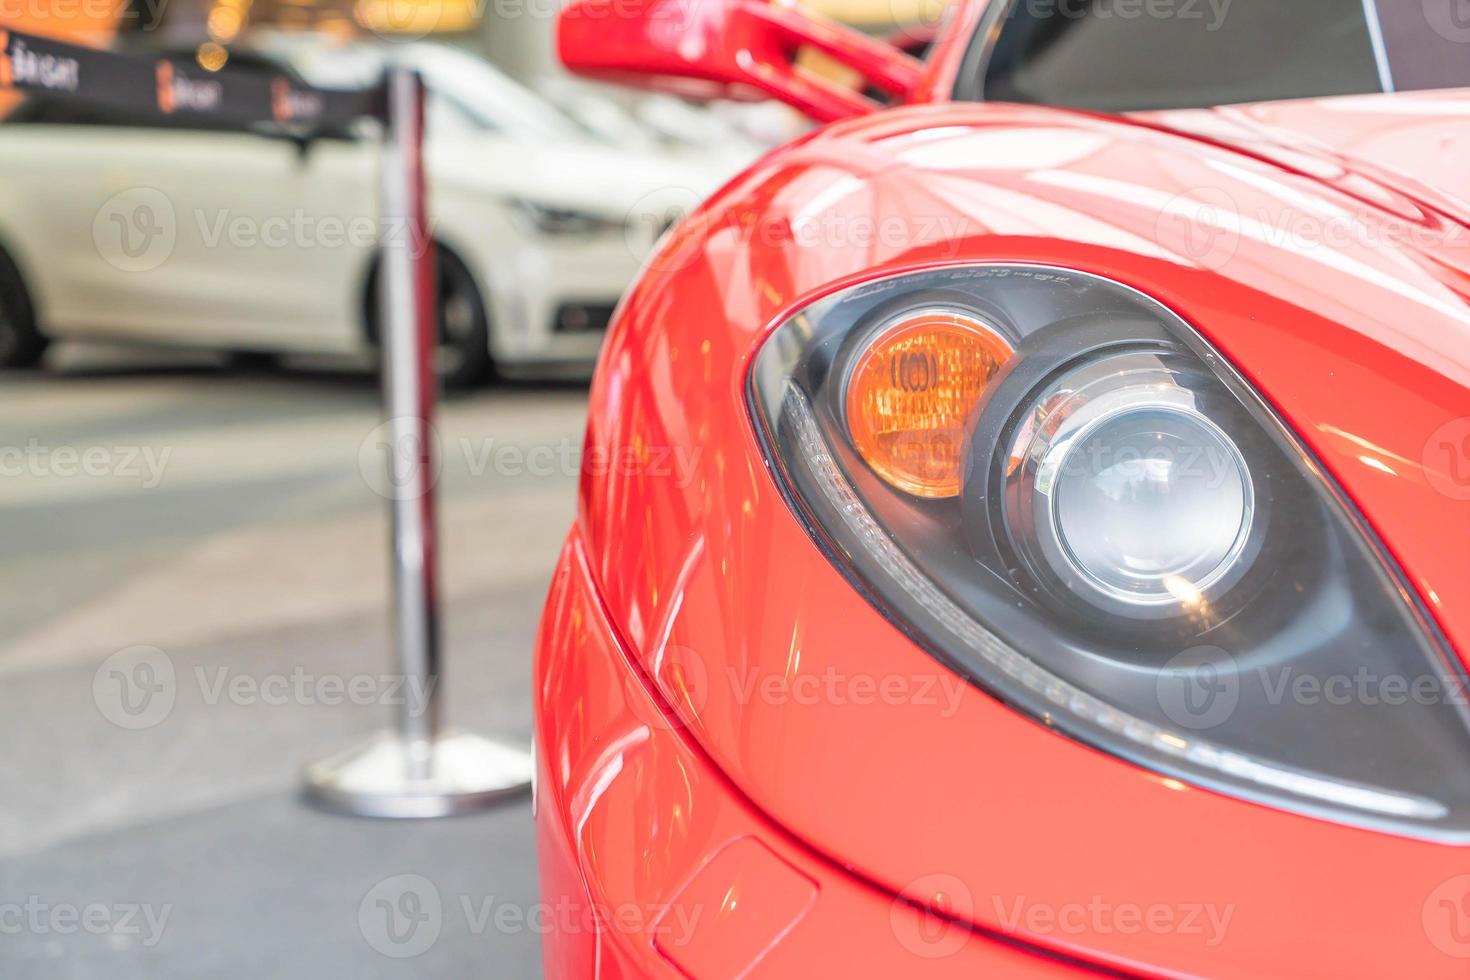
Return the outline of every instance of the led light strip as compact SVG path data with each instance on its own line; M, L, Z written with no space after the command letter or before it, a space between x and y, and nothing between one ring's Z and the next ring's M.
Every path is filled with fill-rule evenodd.
M1127 714L1041 668L976 622L932 583L892 541L839 470L803 392L788 381L782 414L794 424L802 453L819 482L822 493L867 550L883 562L887 573L909 596L992 667L1041 696L1076 719L1125 738L1141 746L1225 775L1323 802L1386 815L1425 820L1441 819L1449 810L1437 801L1358 784L1304 774L1175 732Z

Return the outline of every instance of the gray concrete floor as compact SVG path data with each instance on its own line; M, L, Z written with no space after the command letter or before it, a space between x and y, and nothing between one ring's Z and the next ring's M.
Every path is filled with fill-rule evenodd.
M316 369L242 375L197 358L62 348L46 374L0 374L0 733L8 747L0 772L0 978L339 977L528 977L540 974L534 846L529 801L520 799L487 814L440 821L395 823L325 815L298 800L300 767L387 724L397 695L386 637L387 531L375 431L379 421L375 380L366 374ZM452 724L523 742L530 738L529 648L559 541L572 517L585 392L578 386L516 384L450 400L439 418L448 713Z

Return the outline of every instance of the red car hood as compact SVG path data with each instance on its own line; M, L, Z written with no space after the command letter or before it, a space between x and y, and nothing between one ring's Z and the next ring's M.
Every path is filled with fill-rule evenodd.
M1463 220L1470 177L1470 93L1297 103L1126 119L1011 105L921 105L832 126L761 161L673 234L629 297L607 343L590 401L589 454L641 465L603 467L584 476L580 531L610 617L689 733L745 795L808 844L885 888L936 904L982 927L1123 969L1230 977L1463 976L1463 967L1424 939L1425 898L1453 874L1470 872L1470 850L1346 827L1216 795L1082 747L961 683L872 607L821 554L772 481L744 405L749 364L763 337L798 308L837 288L878 276L953 263L1024 262L1087 270L1148 292L1202 331L1281 412L1374 526L1462 656L1470 645L1470 243ZM1083 907L1097 900L1114 909L1216 903L1234 911L1224 933L1112 929L1089 918L1059 932L1012 912Z
M1439 91L1315 99L1139 114L1134 118L1270 160L1283 167L1310 174L1388 210L1416 218L1416 206L1431 209L1462 224L1470 224L1470 90Z

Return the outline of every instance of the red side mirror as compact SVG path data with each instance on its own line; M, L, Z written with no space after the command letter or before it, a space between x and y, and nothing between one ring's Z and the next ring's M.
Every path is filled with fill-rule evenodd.
M558 15L558 51L566 67L580 74L696 98L778 99L823 122L865 114L881 106L861 93L797 66L796 57L801 48L812 47L859 73L868 85L902 99L920 83L921 63L892 46L835 23L814 19L790 7L756 0L576 0Z

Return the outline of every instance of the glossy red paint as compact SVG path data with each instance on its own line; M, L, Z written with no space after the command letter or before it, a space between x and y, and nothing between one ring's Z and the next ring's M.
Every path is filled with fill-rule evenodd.
M536 674L538 775L536 793L539 860L546 908L545 973L554 980L687 977L802 976L965 978L997 976L1022 980L1094 975L1089 970L1029 951L929 913L854 876L782 831L744 798L689 740L678 720L657 699L605 616L574 530L555 575L538 644ZM685 973L677 964L690 968L719 962L719 969Z
M914 90L923 74L920 63L897 48L838 24L804 15L793 7L754 0L579 0L558 17L558 55L569 68L585 75L706 98L776 98L823 122L867 114L880 106L851 88L798 66L796 57L802 48L816 49L859 74L868 83L902 100Z
M720 784L643 781L644 807L682 805L747 816L889 894L916 894L982 929L1099 965L1156 976L1459 977L1467 970L1437 920L1470 864L1470 849L1352 829L1221 796L1158 776L1070 741L960 683L866 603L814 547L768 475L743 404L747 370L763 337L795 309L848 284L919 268L990 261L1048 264L1109 277L1153 296L1198 328L1276 407L1366 517L1462 659L1470 652L1470 480L1464 472L1470 413L1470 263L1465 210L1470 168L1441 164L1424 145L1460 154L1470 138L1470 116L1450 108L1470 93L1309 102L1127 120L1043 108L958 104L909 107L835 125L755 165L672 235L628 298L605 348L590 404L588 451L641 462L584 475L579 522L561 576L581 576L636 666L589 677L565 655L568 610L552 599L538 661L543 763L568 793L585 784L563 757L609 747L619 731L591 722L589 705L613 699L630 678L648 679L675 715L677 741L719 774ZM1100 904L1113 910L1212 907L1224 928L1124 928L1116 915L1060 921L1057 912ZM590 883L604 880L596 854L633 844L585 828L577 838L547 844ZM801 695L834 678L906 684L903 700ZM690 862L665 863L661 853L625 854L626 874L666 888ZM821 970L849 950L839 941L768 971L774 977ZM543 825L587 817L543 788ZM842 973L882 977L918 971L874 963ZM802 923L777 948L800 942Z

